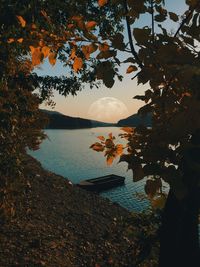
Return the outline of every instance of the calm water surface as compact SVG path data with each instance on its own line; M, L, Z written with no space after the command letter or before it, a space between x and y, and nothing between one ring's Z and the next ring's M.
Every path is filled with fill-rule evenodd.
M97 136L102 135L107 136L108 133L112 132L116 137L120 133L120 129L116 127L102 127L100 128L69 130L46 130L48 137L42 144L40 150L32 152L31 150L30 154L41 162L44 168L61 175L72 181L72 183L77 183L82 180L93 178L113 173L126 177L124 186L120 186L111 190L102 192L101 195L108 198L113 201L130 210L140 210L145 208L149 205L147 200L139 200L136 194L144 192L144 182L133 183L132 178L132 171L127 171L127 163L118 163L118 160L115 160L112 166L107 166L102 153L95 152L89 148L91 144L97 141Z

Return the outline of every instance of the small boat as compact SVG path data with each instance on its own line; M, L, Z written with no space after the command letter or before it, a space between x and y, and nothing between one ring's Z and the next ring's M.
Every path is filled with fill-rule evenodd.
M96 178L84 180L82 181L78 184L76 185L86 190L91 191L99 192L102 191L107 190L114 187L119 186L124 184L125 178L125 177L120 176L113 174L109 174L111 175L108 175Z

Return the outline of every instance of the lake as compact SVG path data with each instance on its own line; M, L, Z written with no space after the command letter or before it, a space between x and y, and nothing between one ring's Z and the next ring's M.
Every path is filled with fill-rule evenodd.
M102 135L106 136L111 132L117 137L120 132L120 128L116 127L101 127L99 128L68 130L47 130L45 131L48 137L41 145L40 149L36 151L30 151L29 153L38 160L39 160L44 168L55 173L64 176L73 182L71 183L77 183L83 180L97 177L113 173L126 177L125 181L125 185L100 193L103 197L107 197L112 201L118 203L129 210L135 210L140 211L149 206L147 199L139 199L136 195L139 193L144 193L144 181L140 181L135 184L132 180L132 171L127 171L127 163L119 163L117 158L111 166L107 166L106 161L102 153L96 152L89 148L94 142L98 141L97 136Z

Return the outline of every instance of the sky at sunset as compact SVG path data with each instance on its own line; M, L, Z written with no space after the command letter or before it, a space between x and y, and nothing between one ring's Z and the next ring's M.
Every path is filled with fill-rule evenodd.
M121 119L130 115L137 113L138 108L144 103L138 100L134 100L133 97L138 94L143 94L143 92L149 88L148 84L144 85L137 85L137 79L131 80L131 78L135 75L131 74L126 74L126 70L127 66L121 67L121 73L124 77L123 82L116 81L114 85L111 89L107 88L103 85L98 89L94 88L91 90L87 85L83 91L77 93L76 97L70 96L64 97L55 92L54 100L56 104L55 110L69 116L96 119L98 120L97 115L91 113L91 105L92 105L101 98L108 97L116 98L117 99L124 104L127 108L126 112L121 112L120 115ZM62 65L58 63L53 67L46 61L35 71L41 75L54 75L58 76L62 75L66 75L66 69L62 67ZM180 15L183 14L186 8L183 0L165 0L166 8L170 11L175 12ZM139 27L151 24L151 17L143 16L142 22L136 24L135 27ZM178 25L175 26L172 22L168 22L167 27L171 30L175 31L177 29ZM107 119L102 113L101 120L106 121L115 122L118 118L113 118ZM42 104L41 108L49 109L51 108L43 105Z

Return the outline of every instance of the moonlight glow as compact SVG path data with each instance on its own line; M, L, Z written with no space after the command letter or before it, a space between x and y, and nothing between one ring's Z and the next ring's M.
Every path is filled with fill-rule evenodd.
M115 98L111 97L103 97L105 98L101 98L93 103L90 107L88 113L88 117L89 115L90 119L106 122L116 122L121 119L126 117L129 116L129 113L127 108L123 102Z

